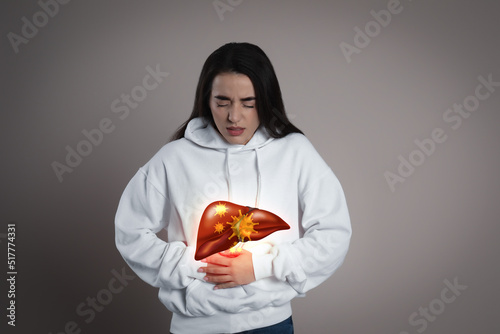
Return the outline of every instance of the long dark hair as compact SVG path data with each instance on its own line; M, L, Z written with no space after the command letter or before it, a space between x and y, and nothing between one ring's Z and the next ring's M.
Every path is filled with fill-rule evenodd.
M202 117L216 128L209 104L210 95L214 78L221 73L237 73L246 75L252 82L256 96L256 106L260 123L273 138L280 138L292 133L303 133L290 122L286 114L278 80L270 60L260 47L249 43L236 43L232 42L224 45L212 53L205 62L201 72L196 92L193 110L188 120L180 126L170 140L183 139L188 122L197 117Z

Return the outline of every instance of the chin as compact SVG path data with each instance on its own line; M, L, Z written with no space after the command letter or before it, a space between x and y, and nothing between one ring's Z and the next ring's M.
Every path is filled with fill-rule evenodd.
M227 140L230 144L237 145L245 145L246 143L244 139L234 138L230 138L229 141L226 137L226 142Z

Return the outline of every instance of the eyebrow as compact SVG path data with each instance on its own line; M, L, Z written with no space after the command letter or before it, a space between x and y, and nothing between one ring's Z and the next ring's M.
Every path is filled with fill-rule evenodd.
M217 95L213 97L220 100L228 101L232 100L228 97L221 95ZM240 99L240 101L245 102L249 101L253 101L257 99L256 98L251 96L252 97L248 97Z

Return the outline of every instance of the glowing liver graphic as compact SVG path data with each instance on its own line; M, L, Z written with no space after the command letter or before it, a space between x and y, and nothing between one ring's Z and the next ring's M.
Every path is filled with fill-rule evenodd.
M251 240L253 241L261 239L276 231L290 229L289 225L278 216L268 211L250 207L238 205L227 201L215 201L207 206L201 218L198 232L198 236L195 256L195 260L200 260L218 252L227 250L241 242Z

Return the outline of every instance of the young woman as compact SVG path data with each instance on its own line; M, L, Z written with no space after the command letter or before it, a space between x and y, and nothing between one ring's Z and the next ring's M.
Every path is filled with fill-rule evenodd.
M132 179L122 195L116 216L116 245L126 262L143 280L159 289L159 299L173 314L170 331L177 334L190 333L293 333L291 300L322 283L342 264L349 246L351 227L344 194L337 178L304 135L287 119L278 81L270 61L260 47L247 43L228 43L212 53L204 64L197 88L192 114L172 138ZM272 212L281 217L291 228L275 232L258 241L246 241L237 258L214 254L200 261L194 259L200 218L207 205L219 199ZM168 233L168 242L161 240L155 234L164 228Z

